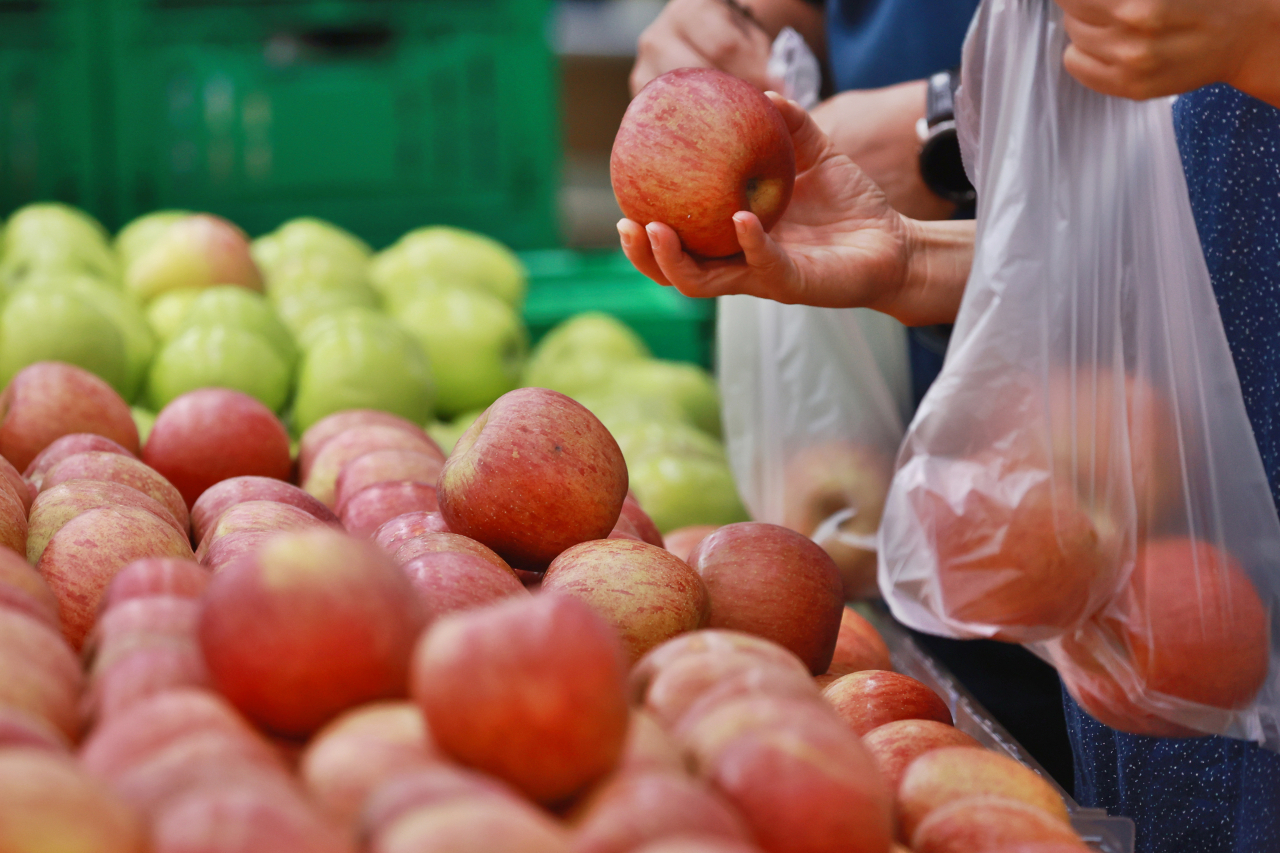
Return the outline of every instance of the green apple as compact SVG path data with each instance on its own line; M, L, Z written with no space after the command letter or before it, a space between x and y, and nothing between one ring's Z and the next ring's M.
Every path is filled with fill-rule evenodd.
M182 329L189 308L203 290L199 288L184 288L165 292L151 300L146 306L145 313L147 321L156 337L161 341L168 341Z
M362 269L367 265L373 253L368 244L343 228L318 218L310 217L298 217L285 222L273 231L254 240L251 245L252 255L270 286L279 273L299 258L322 258L335 266Z
M291 367L263 336L243 328L224 324L189 326L163 345L152 362L148 385L148 401L157 412L178 396L198 388L214 386L234 389L249 394L276 412L282 411L288 401L291 384Z
M374 308L359 306L336 309L317 317L302 330L295 340L300 350L305 351L328 334L348 329L357 329L373 334L383 333L390 334L399 334L403 331L390 316Z
M399 280L427 278L453 285L486 290L501 298L517 310L522 309L528 286L528 273L518 256L502 243L480 233L448 226L430 226L407 232L396 243L374 256L370 271L371 282L379 292L384 292Z
M269 295L277 314L281 320L299 342L305 330L313 321L332 314L350 310L376 310L378 306L377 295L370 289L339 288L335 289L309 288L300 288L297 292L287 293L274 292Z
M265 282L266 291L272 296L292 294L314 289L350 289L364 291L376 295L369 282L367 262L355 262L322 254L291 256L277 260Z
M684 456L699 456L727 463L727 454L723 443L690 424L678 421L664 422L649 420L619 425L613 434L629 465L647 456L673 454Z
M677 402L666 396L653 397L632 395L621 389L615 390L600 389L581 393L574 398L589 410L613 433L619 433L642 423L654 421L661 423L683 422L692 425L685 411Z
M193 326L218 325L235 326L256 333L270 344L291 370L297 359L297 349L292 335L279 318L269 302L261 295L243 288L229 285L200 290L185 312L180 331Z
M434 389L429 362L421 347L411 335L387 316L378 322L358 314L347 323L326 318L324 327L298 341L303 354L300 359L291 426L298 434L326 415L350 408L370 408L388 411L420 424L426 423L432 414Z
M148 437L157 417L157 413L141 406L133 406L131 409L131 414L138 431L140 444L145 446Z
M131 402L137 399L144 389L148 370L157 348L157 340L140 306L123 291L94 278L78 277L61 283L49 282L46 286L62 286L84 299L91 301L111 319L123 335L128 365L128 376L124 387L118 389L124 398Z
M698 524L720 525L749 520L748 514L738 494L732 473L727 462L706 456L668 451L646 454L634 463L628 461L629 484L638 501L663 533L686 526Z
M85 275L111 282L118 282L121 274L118 257L110 245L106 230L92 217L76 208L61 203L46 202L26 205L11 214L0 237L0 281L9 289L22 285L33 274L44 272Z
M423 276L415 278L398 279L386 285L379 291L378 295L385 310L394 314L401 310L407 305L423 295L452 287L448 283L432 277Z
M87 299L70 287L49 287L25 286L11 294L0 313L0 385L6 384L22 368L35 362L50 360L69 362L91 371L109 383L123 396L130 390L130 361L124 333L108 313L94 299Z
M620 363L651 357L651 353L641 337L626 324L607 313L590 311L580 313L562 322L547 332L534 348L527 363L523 385L550 388L572 396L609 386L612 373Z
M448 287L424 291L392 315L420 342L430 363L436 387L436 409L443 416L450 417L488 405L502 395L517 388L528 352L528 333L522 319L509 304L487 292Z
M236 225L220 217L202 213L184 216L168 224L124 269L124 288L143 304L166 291L184 288L202 288L225 284L237 285L259 291L263 289L261 274L250 255L248 237Z
M451 453L453 448L460 437L486 409L478 409L461 414L448 421L438 420L429 422L425 428L428 433L437 443L446 454Z
M172 223L191 215L192 211L178 210L161 210L142 215L130 221L116 234L113 245L123 267L127 267L162 235Z
M709 372L697 364L667 360L647 359L622 364L616 367L611 378L611 387L621 392L644 397L664 397L671 400L685 412L691 422L709 434L717 437L721 436L720 400L717 385Z

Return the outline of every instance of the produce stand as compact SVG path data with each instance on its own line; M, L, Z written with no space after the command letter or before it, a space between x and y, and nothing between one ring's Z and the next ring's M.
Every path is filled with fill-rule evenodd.
M872 622L889 647L895 670L924 682L947 702L957 728L973 737L986 747L1009 756L1035 771L1055 788L1062 797L1071 815L1073 827L1092 849L1105 853L1133 853L1135 844L1135 826L1132 819L1107 815L1106 810L1081 807L1008 732L945 667L925 652L900 625L893 620L882 606L859 605L858 610Z

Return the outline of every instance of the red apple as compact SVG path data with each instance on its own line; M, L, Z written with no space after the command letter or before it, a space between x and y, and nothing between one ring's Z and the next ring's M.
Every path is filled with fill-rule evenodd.
M55 726L65 737L74 742L78 737L81 725L78 704L84 680L77 657L62 637L45 623L15 611L0 609L0 706L25 711Z
M268 730L287 735L307 735L347 708L373 700L403 696L406 690L409 658L424 617L406 577L376 546L324 526L308 530L276 534L255 552L222 567L205 592L199 626L200 643L216 685L241 710Z
M405 513L419 511L429 512L438 510L437 489L432 485L407 480L375 483L350 496L339 511L339 516L345 528L353 535L365 538L371 537L382 524Z
M125 289L143 303L166 291L183 288L203 288L218 285L237 285L256 291L263 290L262 276L251 255L249 238L240 228L226 219L207 213L192 213L176 220L161 232L128 265L123 274Z
M299 774L309 794L327 816L342 826L354 826L370 793L382 783L402 773L440 760L426 730L421 711L410 701L372 703L351 709L330 722L311 739L301 757Z
M387 553L394 555L401 544L424 533L451 533L446 522L438 511L428 512L417 511L408 513L386 521L370 538Z
M893 669L890 652L883 638L872 624L851 607L846 606L843 611L835 650L832 661L826 674L838 676L862 670L872 669L889 671Z
M512 572L511 567L491 549L471 538L448 532L424 532L402 542L393 553L393 560L398 564L403 565L426 554L449 552L468 554L484 560L503 572Z
M72 758L40 749L11 748L0 750L0 850L22 853L29 851L92 851L96 853L148 853L151 849L143 823L109 788L80 768Z
M340 515L346 501L366 487L380 483L399 481L411 481L435 486L445 460L437 454L399 448L370 451L350 460L342 466L335 483L335 509Z
M200 649L193 638L153 639L150 644L137 646L97 672L93 683L82 703L85 717L94 724L116 717L147 698L179 688L212 688L211 680Z
M374 425L398 428L417 436L427 437L426 451L442 460L446 455L418 424L392 413L373 409L352 409L333 413L317 421L305 430L300 438L297 456L299 482L306 482L316 455L326 442L350 428Z
M13 377L0 395L0 453L19 470L25 470L38 454L59 437L74 433L96 433L117 442L135 455L139 453L138 432L128 403L106 382L83 368L60 362L38 362L24 368Z
M104 436L91 433L73 433L56 439L36 456L27 467L22 475L39 491L46 472L60 461L77 453L94 451L112 453L128 456L137 459L136 455L118 443Z
M661 671L686 655L743 653L799 671L807 671L807 666L791 651L777 643L758 636L738 631L719 629L701 629L682 634L655 647L631 668L628 679L628 694L633 704L642 704L653 680Z
M913 834L911 848L914 853L967 853L978 850L1000 853L1019 850L1022 844L1049 845L1046 851L1030 848L1037 853L1084 853L1089 850L1066 822L1042 809L1019 800L1003 796L975 794L956 799L938 807L923 818Z
M1070 817L1061 795L1051 784L1034 771L1006 755L991 750L960 746L941 748L925 752L908 765L898 788L897 807L899 833L901 838L914 840L919 826L933 811L953 801L978 795L993 795L1016 800L1038 809L1065 827L1070 828Z
M422 429L409 430L401 426L374 423L351 427L325 441L314 454L306 474L300 481L303 489L331 508L336 507L336 480L347 463L364 454L379 450L399 449L431 454L437 449L433 441Z
M143 462L131 457L109 452L89 451L67 457L48 470L42 482L42 490L49 489L66 482L77 479L100 480L119 483L141 491L162 504L173 516L182 530L189 530L189 513L186 503L177 488L159 472Z
M22 502L7 489L0 489L0 545L20 553L25 553L28 547L29 531L29 523L23 508Z
M511 597L526 597L530 594L512 569L499 565L474 554L458 551L425 551L400 565L401 570L409 580L417 595L429 622L445 614L472 609Z
M623 774L656 771L670 771L687 772L684 758L678 745L664 727L649 713L642 709L633 709L630 715L627 736L622 754L614 770L614 774Z
M440 509L451 530L487 544L515 568L541 571L561 552L578 543L607 537L619 518L627 489L627 465L613 436L589 410L567 396L548 389L528 387L509 392L493 403L457 441L438 482Z
M194 542L199 545L208 531L214 526L223 512L238 503L254 500L268 500L292 505L311 514L324 523L332 525L338 524L337 516L325 505L295 485L273 477L251 476L239 476L224 480L205 490L191 507L191 524Z
M915 678L891 671L863 670L839 677L826 687L822 694L855 734L864 735L876 727L895 720L910 719L934 720L946 724L953 723L951 712L943 699L929 687Z
M613 143L610 172L614 194L625 216L643 225L660 220L676 230L686 251L706 257L725 257L740 252L732 218L737 211L749 210L757 215L766 231L776 223L789 203L796 173L796 157L789 129L774 104L752 85L723 71L707 68L679 68L651 80L630 102Z
M202 594L209 581L210 575L198 562L177 558L157 558L138 559L122 567L109 584L104 594L101 605L104 612L108 610L115 604L136 598L162 595L196 599Z
M114 576L128 563L144 557L172 557L194 559L188 539L152 513L129 507L115 509L97 508L79 514L65 524L51 537L36 566L59 599L64 635L75 649L79 648L96 618L103 593Z
M26 512L28 511L38 489L29 481L7 460L0 456L0 487L7 491L20 502Z
M880 725L863 735L863 742L871 752L893 791L897 790L908 765L916 758L934 749L963 746L982 748L980 743L972 737L949 724L927 719L902 719Z
M767 693L748 693L723 702L696 717L687 715L673 731L673 736L684 748L693 770L700 776L708 777L713 773L720 756L728 744L749 733L793 729L804 732L807 736L839 743L857 739L827 705L809 698L771 695Z
M664 538L651 518L641 506L634 494L629 489L623 503L620 518L629 521L641 540L653 545L664 547Z
M709 613L709 600L705 583L690 566L661 547L643 542L600 539L581 543L564 551L553 560L545 573L541 587L543 591L556 591L583 599L610 622L620 634L632 664L652 648L679 634L705 626Z
M355 848L340 830L331 825L303 795L281 784L244 784L226 783L198 788L167 803L154 818L152 824L152 853L260 853L264 851L288 851L292 853L354 853Z
M376 841L381 831L409 813L443 803L456 798L473 799L491 797L518 802L520 798L516 791L494 777L445 762L437 762L405 771L386 781L373 790L367 799L360 818L360 836ZM374 842L370 847L378 849Z
M284 425L269 408L248 394L225 388L200 388L181 395L170 402L159 412L142 453L143 460L173 483L190 508L204 491L220 481L239 476L261 476L288 480L292 470L289 435Z
M682 559L687 559L694 547L708 535L717 529L717 525L690 525L673 530L665 535L663 539L663 546Z
M212 565L211 552L221 540L230 536L252 532L269 534L286 531L297 531L326 525L315 515L294 505L270 500L250 500L235 504L222 513L212 528L207 531L195 553L196 560L207 566ZM217 561L219 566L226 561L224 556Z
M19 554L11 548L0 547L0 609L15 610L44 622L56 631L60 631L59 603L49 586L34 568Z
M677 838L659 840L635 849L635 853L760 853L759 848L745 842L701 837Z
M71 519L91 509L104 508L132 508L148 512L169 526L179 535L186 536L186 530L166 507L150 496L132 487L112 481L78 479L65 482L42 491L32 503L25 553L29 562L36 564L52 536ZM0 508L4 501L0 497Z
M160 641L177 640L194 640L196 622L200 607L199 601L194 598L165 595L150 595L120 602L104 611L89 634L82 650L82 655L89 664L92 677L96 678L98 673L137 648Z
M454 798L433 807L411 811L392 822L379 834L376 853L414 853L425 850L449 851L453 853L487 853L491 851L519 851L523 853L567 853L571 850L569 833L549 815L530 804L517 799L483 796Z
M0 705L0 751L21 747L46 750L57 753L67 754L71 752L71 740L44 717L13 706Z
M441 618L430 627L417 646L413 661L412 694L426 715L429 730L442 751L460 762L507 781L535 800L554 803L574 794L608 772L619 758L625 741L628 713L624 690L626 663L620 640L610 625L581 600L548 592Z
M705 714L718 704L743 695L757 692L818 700L819 692L804 667L768 661L746 653L708 653L684 655L662 669L650 681L644 699L644 708L669 729L686 724L686 716L698 709L698 714Z
M839 572L829 555L809 539L781 525L751 522L724 525L702 540L689 556L689 562L707 584L711 599L710 627L750 632L774 641L796 653L816 676L826 672L832 660L844 607L843 590Z
M569 815L573 831L575 853L627 853L649 842L669 837L685 835L726 839L746 843L751 840L741 816L702 783L682 772L658 771L615 776L591 792Z

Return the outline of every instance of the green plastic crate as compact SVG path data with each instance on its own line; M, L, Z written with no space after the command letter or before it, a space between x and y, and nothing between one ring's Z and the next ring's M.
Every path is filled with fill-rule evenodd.
M95 95L93 84L100 75L95 4L87 0L0 0L0 217L28 202L55 199L79 206L99 215L107 213L109 153L102 129L106 106Z
M558 245L557 200L560 148L555 58L545 35L550 0L365 0L361 2L196 2L192 0L112 0L108 32L120 222L154 209L178 206L223 214L256 236L297 215L327 218L382 248L413 227L441 222L485 232L518 249Z
M530 273L530 285L523 316L535 343L556 324L583 311L604 311L623 321L639 334L657 357L692 362L709 369L713 366L715 322L715 300L686 297L673 288L662 287L638 272L621 252L590 253L567 250L547 250L519 254Z

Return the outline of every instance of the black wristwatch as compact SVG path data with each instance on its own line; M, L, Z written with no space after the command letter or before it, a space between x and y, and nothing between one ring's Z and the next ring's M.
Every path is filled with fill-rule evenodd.
M977 197L964 169L956 129L954 98L959 82L958 71L942 71L931 76L928 81L925 114L916 127L921 143L918 166L926 186L938 196L962 206L972 205Z

